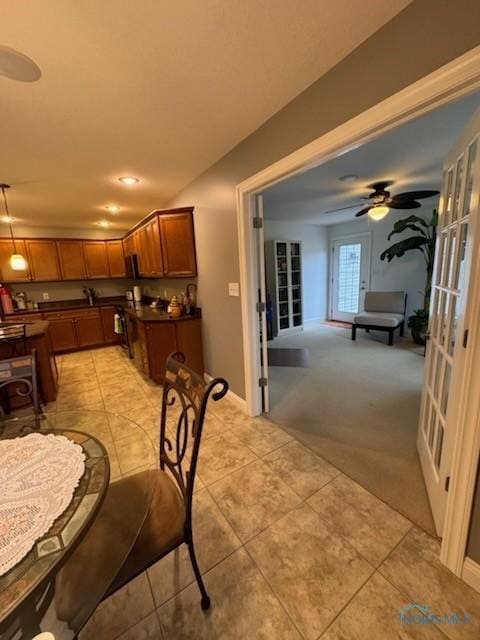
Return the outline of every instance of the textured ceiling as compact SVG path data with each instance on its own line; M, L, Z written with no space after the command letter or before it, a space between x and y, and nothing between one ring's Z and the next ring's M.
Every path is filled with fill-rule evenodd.
M371 190L365 186L380 180L395 180L389 190L393 194L416 189L440 189L444 159L460 133L480 104L480 93L476 93L459 101L438 109L409 123L399 127L373 141L318 167L278 184L264 193L265 217L273 219L327 225L354 220L356 214L362 207L362 197L367 197ZM432 209L438 201L438 196L421 201L423 208ZM359 178L353 183L340 182L339 177L355 173ZM333 210L351 205L351 209L339 213Z
M43 75L37 83L19 83L0 76L0 117L1 139L0 180L13 185L9 195L12 212L24 226L91 228L105 213L103 207L110 202L122 206L122 212L110 218L116 229L126 228L154 208L163 206L170 198L360 44L407 5L409 0L303 0L299 3L284 0L2 0L0 44L25 53L39 65ZM122 175L137 175L142 181L134 188L124 188L115 179Z

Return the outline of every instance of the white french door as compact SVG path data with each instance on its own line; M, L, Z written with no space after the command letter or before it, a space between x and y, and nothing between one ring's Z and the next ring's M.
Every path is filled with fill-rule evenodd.
M439 207L439 219L432 291L430 305L429 337L426 355L425 377L417 443L418 450L437 532L442 536L450 477L452 454L459 417L461 392L469 323L469 295L476 283L469 281L472 259L472 253L478 242L479 186L479 145L480 116L476 116L469 125L445 162L442 192Z
M370 233L332 239L331 297L331 309L330 316L332 320L352 322L355 315L363 310L365 292L369 289L370 275Z

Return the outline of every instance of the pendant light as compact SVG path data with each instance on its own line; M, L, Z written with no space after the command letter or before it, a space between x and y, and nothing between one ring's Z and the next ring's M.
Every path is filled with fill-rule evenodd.
M10 188L10 185L4 184L0 184L0 188L2 192L4 201L6 218L9 222L10 233L13 245L13 252L10 258L10 267L15 271L25 271L27 267L27 263L25 257L21 254L17 252L15 240L13 230L11 217L9 212L7 199L6 194L6 189Z

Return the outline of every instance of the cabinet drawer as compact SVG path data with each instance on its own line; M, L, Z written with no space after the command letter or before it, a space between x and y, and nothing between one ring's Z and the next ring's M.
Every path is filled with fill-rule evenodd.
M29 322L40 321L43 319L41 313L34 313L30 314L18 314L10 315L6 316L6 320L10 322Z
M87 309L69 310L55 312L53 311L44 312L44 317L46 320L57 319L74 319L88 317L99 317L100 315L99 309Z

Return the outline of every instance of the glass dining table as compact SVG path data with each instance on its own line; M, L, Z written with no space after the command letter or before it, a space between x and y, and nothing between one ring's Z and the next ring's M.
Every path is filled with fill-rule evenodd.
M0 440L20 438L32 433L61 435L81 446L84 454L85 468L68 507L20 561L0 577L0 640L28 640L41 631L50 631L57 640L70 640L78 634L108 592L109 588L132 548L148 513L155 487L155 474L145 474L149 481L143 484L143 490L129 506L129 524L122 532L122 536L109 551L109 563L98 580L85 591L75 593L75 619L67 622L61 619L61 594L59 589L61 572L83 555L79 553L82 543L87 543L89 536L95 536L95 528L101 523L109 498L109 488L118 480L143 471L158 468L158 458L154 441L159 434L147 432L129 418L103 411L77 410L44 414L38 426L34 416L9 420L0 427Z

